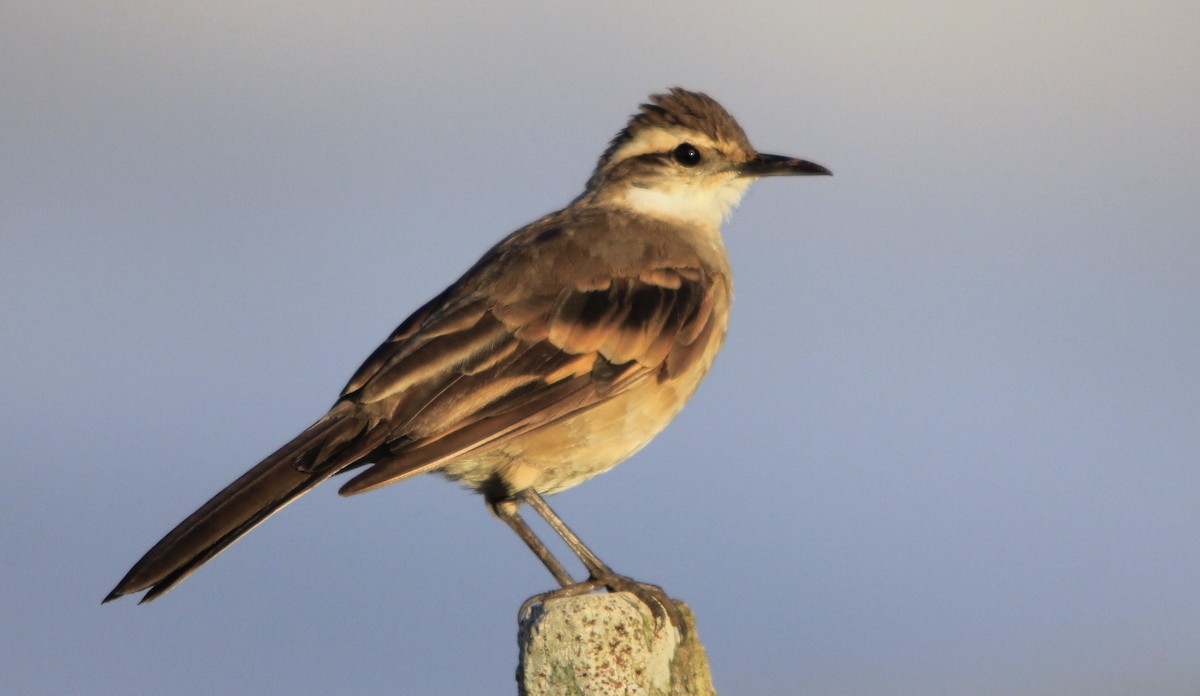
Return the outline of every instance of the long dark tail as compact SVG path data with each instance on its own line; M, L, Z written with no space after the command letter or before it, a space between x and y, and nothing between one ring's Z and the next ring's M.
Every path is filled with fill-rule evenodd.
M164 593L274 513L330 476L357 463L379 445L383 435L372 430L370 422L349 403L342 402L316 423L222 490L172 530L141 558L103 601L107 602L124 595L149 589L140 601L145 603Z

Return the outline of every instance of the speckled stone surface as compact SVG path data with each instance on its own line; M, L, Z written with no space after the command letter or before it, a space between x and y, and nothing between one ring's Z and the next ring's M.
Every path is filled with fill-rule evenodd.
M649 609L633 593L619 592L556 597L530 604L520 618L520 663L518 669L519 693L523 696L663 696L677 694L714 694L703 649L696 638L694 625L688 625L687 639L683 640L678 630L668 622L659 625ZM693 624L691 612L681 605L687 624Z

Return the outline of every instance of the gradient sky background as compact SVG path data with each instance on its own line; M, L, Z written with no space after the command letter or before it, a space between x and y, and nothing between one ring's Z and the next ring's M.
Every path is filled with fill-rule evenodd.
M323 413L354 369L405 316L455 278L496 239L577 195L604 146L647 95L676 84L709 92L734 112L760 150L812 158L835 171L834 178L759 182L725 230L738 282L730 339L711 376L677 422L631 462L555 499L557 509L617 570L660 584L695 608L721 694L1196 694L1200 689L1200 3L1176 2L513 4L358 2L56 3L10 0L0 12L0 366L0 425L6 476L0 495L0 693L123 694L297 693L512 694L518 605L553 581L477 497L433 476L349 500L323 487L281 513L154 605L98 602L144 550L205 499Z

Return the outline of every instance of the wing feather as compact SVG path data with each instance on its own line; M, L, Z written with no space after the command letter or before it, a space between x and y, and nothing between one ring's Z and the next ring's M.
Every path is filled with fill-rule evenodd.
M386 447L388 453L342 488L342 494L360 493L433 468L452 458L464 456L584 411L647 379L665 380L686 370L702 354L713 331L714 284L707 272L697 266L655 268L598 282L593 279L570 286L549 297L532 297L483 307L477 302L463 304L454 315L442 314L428 329L416 332L378 360L374 373L353 392L354 399L388 402L392 423L403 423Z

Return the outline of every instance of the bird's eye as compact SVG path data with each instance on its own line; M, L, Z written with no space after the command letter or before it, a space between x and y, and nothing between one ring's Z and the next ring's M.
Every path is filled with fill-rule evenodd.
M675 148L672 154L673 159L679 164L685 167L693 167L701 163L702 157L698 149L690 143L684 142Z

